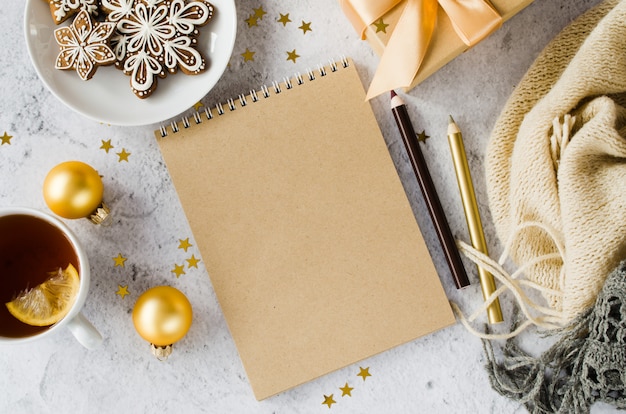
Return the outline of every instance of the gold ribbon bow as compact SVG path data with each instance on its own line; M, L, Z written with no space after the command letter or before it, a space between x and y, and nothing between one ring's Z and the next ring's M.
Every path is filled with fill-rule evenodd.
M450 19L455 31L465 44L472 47L502 25L502 17L486 0L405 0L404 9L387 44L367 94L367 99L396 88L410 86L420 68L435 29L438 5L440 5ZM365 29L404 0L339 0L344 12L362 38L365 39Z

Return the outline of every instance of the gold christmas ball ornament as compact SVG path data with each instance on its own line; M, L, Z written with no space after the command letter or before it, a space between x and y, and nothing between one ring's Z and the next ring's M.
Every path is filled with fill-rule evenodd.
M192 308L190 302L184 294L175 288L168 286L158 286L145 291L136 301L132 315L134 326L140 336L151 344L152 353L160 360L166 359L171 353L173 344L183 338L190 328L192 321Z
M100 176L96 170L87 164L79 161L69 161L59 164L51 169L44 180L43 189L44 198L50 210L61 217L69 219L88 218L95 224L103 224L109 217L110 210L103 202L104 187Z

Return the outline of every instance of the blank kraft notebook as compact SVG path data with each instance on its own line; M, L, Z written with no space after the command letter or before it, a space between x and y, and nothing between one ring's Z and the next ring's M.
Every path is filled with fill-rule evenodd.
M454 323L454 318L401 183L352 61L347 59L226 102L171 126L154 132L255 395L260 400Z

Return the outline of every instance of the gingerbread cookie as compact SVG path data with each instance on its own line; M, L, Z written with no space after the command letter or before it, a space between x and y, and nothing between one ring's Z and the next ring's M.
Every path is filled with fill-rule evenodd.
M135 0L101 0L101 7L106 15L106 21L111 22L118 23L121 19L130 17L133 11ZM119 69L123 69L123 64L126 57L126 52L127 36L116 30L110 40L110 46L116 57L115 67Z
M54 31L55 38L61 49L55 62L55 68L63 70L75 69L82 80L89 80L95 73L98 66L109 65L115 63L115 57L108 44L109 40L115 29L115 24L106 22L101 23L93 21L91 16L85 10L81 10L77 15L70 26L58 28Z
M54 22L58 25L76 14L83 9L93 16L98 16L98 0L44 0L49 3L49 5Z
M109 11L106 21L111 21L118 17L117 26L118 35L115 50L118 60L117 64L130 78L131 89L137 97L144 99L151 95L156 88L158 78L165 78L168 74L175 74L179 68L184 74L193 75L203 72L206 67L205 59L196 48L199 27L205 25L213 17L213 6L205 1L193 0L136 0L131 10L127 9L131 0L104 0L105 9Z

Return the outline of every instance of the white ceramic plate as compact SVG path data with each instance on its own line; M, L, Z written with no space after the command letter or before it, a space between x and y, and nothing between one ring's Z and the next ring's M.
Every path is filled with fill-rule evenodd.
M130 78L113 66L99 67L92 79L85 81L81 80L75 71L54 69L54 64L59 51L53 32L58 26L53 23L48 2L40 0L27 0L25 12L25 33L28 50L35 69L45 86L61 101L73 110L99 122L116 125L134 126L158 123L178 115L191 107L205 96L217 82L223 73L230 59L236 36L236 10L234 0L215 0L211 1L215 9L213 18L209 23L201 28L197 48L204 56L208 66L205 72L191 76L179 72L158 80L158 87L152 95L145 99L140 99L135 96L130 88Z

